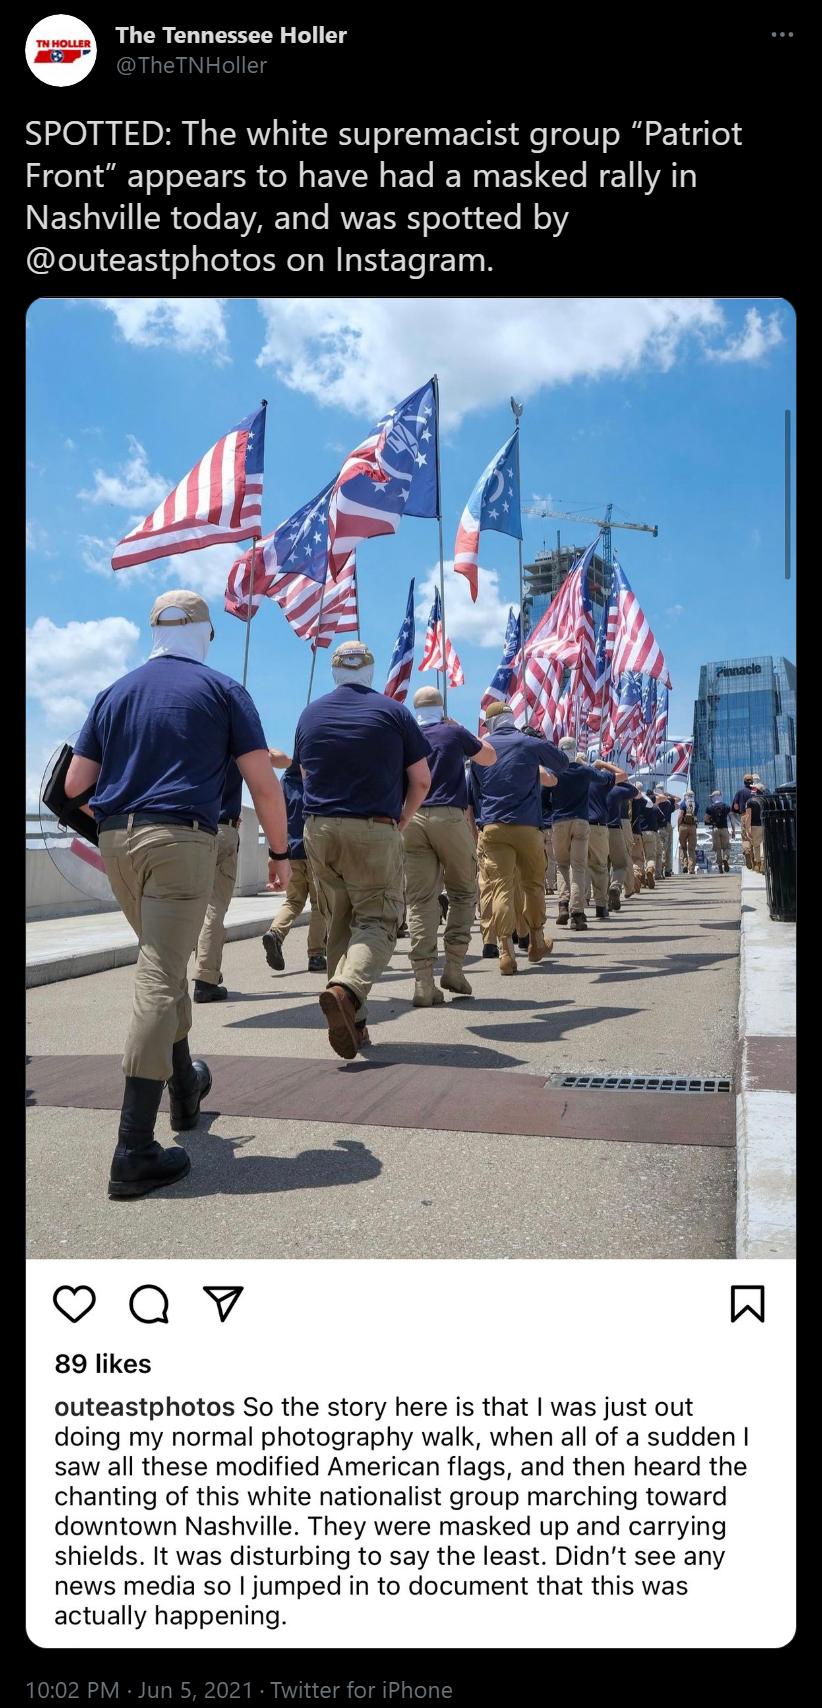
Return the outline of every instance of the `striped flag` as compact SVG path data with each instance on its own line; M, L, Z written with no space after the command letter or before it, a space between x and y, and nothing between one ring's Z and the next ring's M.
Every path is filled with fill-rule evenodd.
M261 406L210 448L155 511L118 543L111 559L114 571L157 559L213 545L244 542L261 531L266 404Z
M336 580L328 573L324 590L309 576L285 575L279 577L270 595L280 607L286 619L298 638L310 641L318 648L326 648L338 632L356 632L358 625L356 582L356 556L352 552L347 565Z
M680 775L687 776L689 771L693 746L693 741L680 741L669 744L661 756L660 763L665 775L669 778Z
M515 614L513 606L509 610L501 662L491 682L482 695L481 704L481 712L495 701L507 701L514 678L513 662L520 650L521 623L519 614Z
M457 531L453 563L454 571L468 579L472 601L476 601L478 594L478 558L481 529L489 529L522 539L520 499L517 427L483 472L464 509Z
M383 692L385 696L401 702L405 701L412 672L415 643L414 587L415 580L411 580L404 619L396 640L389 667L388 676Z
M614 594L617 606L617 631L614 646L612 673L617 680L624 672L642 673L661 680L669 690L672 685L666 662L645 616L615 556L614 561Z
M620 682L618 702L611 730L614 741L624 745L635 736L642 726L642 685L641 676L636 672L627 672Z
M655 700L652 720L647 734L645 750L647 762L652 766L656 764L658 756L667 739L668 707L668 690L655 681Z
M530 722L533 727L551 730L555 723L558 702L565 668L575 662L578 652L576 633L580 574L578 568L568 575L548 609L528 636L512 664L517 684L509 696L516 723Z
M577 655L573 665L571 683L571 695L580 711L587 711L595 702L598 670L596 654L593 609L588 582L589 568L600 536L596 537L575 566L579 573L574 611L575 637L577 644Z
M606 593L606 603L600 626L596 655L594 703L589 711L588 723L590 732L595 734L606 728L616 707L617 700L616 685L612 672L613 652L617 626L617 610L611 586Z
M283 577L293 576L314 581L318 595L328 573L328 509L333 483L329 483L322 491L302 506L253 548L254 562L254 583L251 612L253 618L263 597L272 596ZM238 558L229 571L225 596L225 610L247 621L252 547Z
M404 514L433 519L439 512L437 469L437 411L432 381L407 397L382 419L374 430L346 459L332 487L328 521L329 563L333 576L339 574L352 550L364 540L396 532Z
M424 643L422 660L418 668L422 671L428 670L443 671L447 673L449 684L453 687L464 685L464 676L460 661L447 637L443 648L443 627L441 613L440 592L438 586L435 590L434 600L429 617Z

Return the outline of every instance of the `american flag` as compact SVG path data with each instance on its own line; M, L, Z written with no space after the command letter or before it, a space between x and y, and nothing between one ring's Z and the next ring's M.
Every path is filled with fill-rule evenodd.
M259 541L254 550L254 584L251 613L253 618L263 597L272 596L283 580L290 577L313 580L318 595L328 573L328 509L333 483L329 483L324 489L300 508L272 533ZM225 610L247 621L252 549L238 557L229 572L225 597Z
M652 722L648 730L645 749L647 762L654 767L661 749L667 739L668 709L668 690L655 681L655 701Z
M656 713L656 679L648 676L643 687L641 707L642 721L637 738L637 752L640 763L653 764L652 750L654 745L654 729Z
M625 745L642 728L642 680L639 672L626 672L619 685L619 697L611 732L615 742Z
M520 617L511 606L509 612L504 640L502 660L491 682L484 692L481 699L481 710L484 711L488 705L498 700L507 701L514 677L513 662L520 649L520 636L521 628Z
M411 580L404 619L396 640L389 667L388 676L383 692L386 696L401 702L405 701L412 672L415 642L414 591L415 580Z
M476 601L478 593L478 558L481 529L489 529L522 539L520 500L517 426L514 432L485 468L464 509L457 531L453 563L454 571L468 579L472 601Z
M575 567L579 573L578 589L575 610L575 633L578 649L572 672L571 691L575 704L585 712L595 704L598 671L595 649L594 617L588 582L589 568L600 536L596 537Z
M660 766L667 778L681 775L687 776L689 771L693 746L693 741L678 741L670 744L665 750L660 759Z
M666 662L640 606L615 556L614 561L614 593L617 605L617 630L614 647L612 670L615 680L626 672L642 673L662 680L664 686L670 689L672 685Z
M437 415L433 382L429 381L418 391L408 396L378 423L377 427L346 459L332 487L328 521L329 563L333 575L339 574L349 555L363 540L396 532L403 514L433 519L440 512L437 472Z
M616 684L612 674L612 663L617 624L617 608L610 585L606 594L606 603L601 622L597 644L595 692L594 703L589 712L588 720L589 730L594 734L606 728L616 708L617 700Z
M217 544L238 543L260 533L261 527L266 408L265 404L214 444L150 516L118 543L111 560L114 571L157 559Z
M453 687L464 685L464 676L460 661L447 637L443 654L443 627L441 613L440 590L436 587L424 642L422 661L418 667L420 671L431 670L447 672L449 684Z
M577 655L576 633L580 575L578 568L568 575L548 609L528 636L512 663L517 683L509 697L516 723L529 722L533 727L550 732L555 725L557 707L565 668L575 662Z

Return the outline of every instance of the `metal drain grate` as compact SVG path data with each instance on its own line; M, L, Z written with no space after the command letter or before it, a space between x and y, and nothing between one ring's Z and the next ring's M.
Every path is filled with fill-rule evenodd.
M646 1075L630 1074L557 1074L550 1075L549 1083L554 1087L566 1089L621 1090L674 1093L705 1094L730 1093L734 1090L732 1078L721 1076L695 1077L673 1074Z

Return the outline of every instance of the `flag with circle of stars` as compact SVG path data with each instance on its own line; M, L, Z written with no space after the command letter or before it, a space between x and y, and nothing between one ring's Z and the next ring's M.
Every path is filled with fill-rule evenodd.
M403 515L435 519L439 512L437 468L437 413L433 381L428 381L421 389L405 398L379 421L375 430L348 455L333 485L329 515L329 568L335 578L351 554L365 539L396 532Z
M454 551L454 571L465 576L469 583L472 601L476 601L478 590L478 561L480 532L489 529L522 539L517 427L483 472L466 505L459 524Z

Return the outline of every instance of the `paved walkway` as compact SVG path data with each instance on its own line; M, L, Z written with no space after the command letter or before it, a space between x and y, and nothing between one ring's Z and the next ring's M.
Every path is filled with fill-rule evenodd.
M133 964L137 956L136 938L122 913L118 910L32 921L26 924L26 983L28 987L79 977ZM275 893L233 898L226 916L229 942L259 935L266 927L280 903Z
M579 936L559 930L552 958L505 981L475 941L467 970L476 995L435 1010L414 1010L406 940L402 939L369 1007L374 1048L352 1065L331 1055L316 997L320 980L307 974L304 923L287 940L285 974L270 973L258 941L236 941L224 953L228 1002L195 1009L194 1050L210 1060L216 1081L199 1129L191 1138L192 1173L180 1186L131 1205L109 1204L104 1193L119 1100L119 1057L128 1018L133 974L125 965L79 980L43 985L28 994L31 1107L29 1111L30 1252L37 1257L726 1257L734 1254L733 1096L566 1090L557 1083L562 1074L733 1075L737 1030L740 893L738 877L674 878ZM161 1115L158 1134L167 1143L171 1133Z

